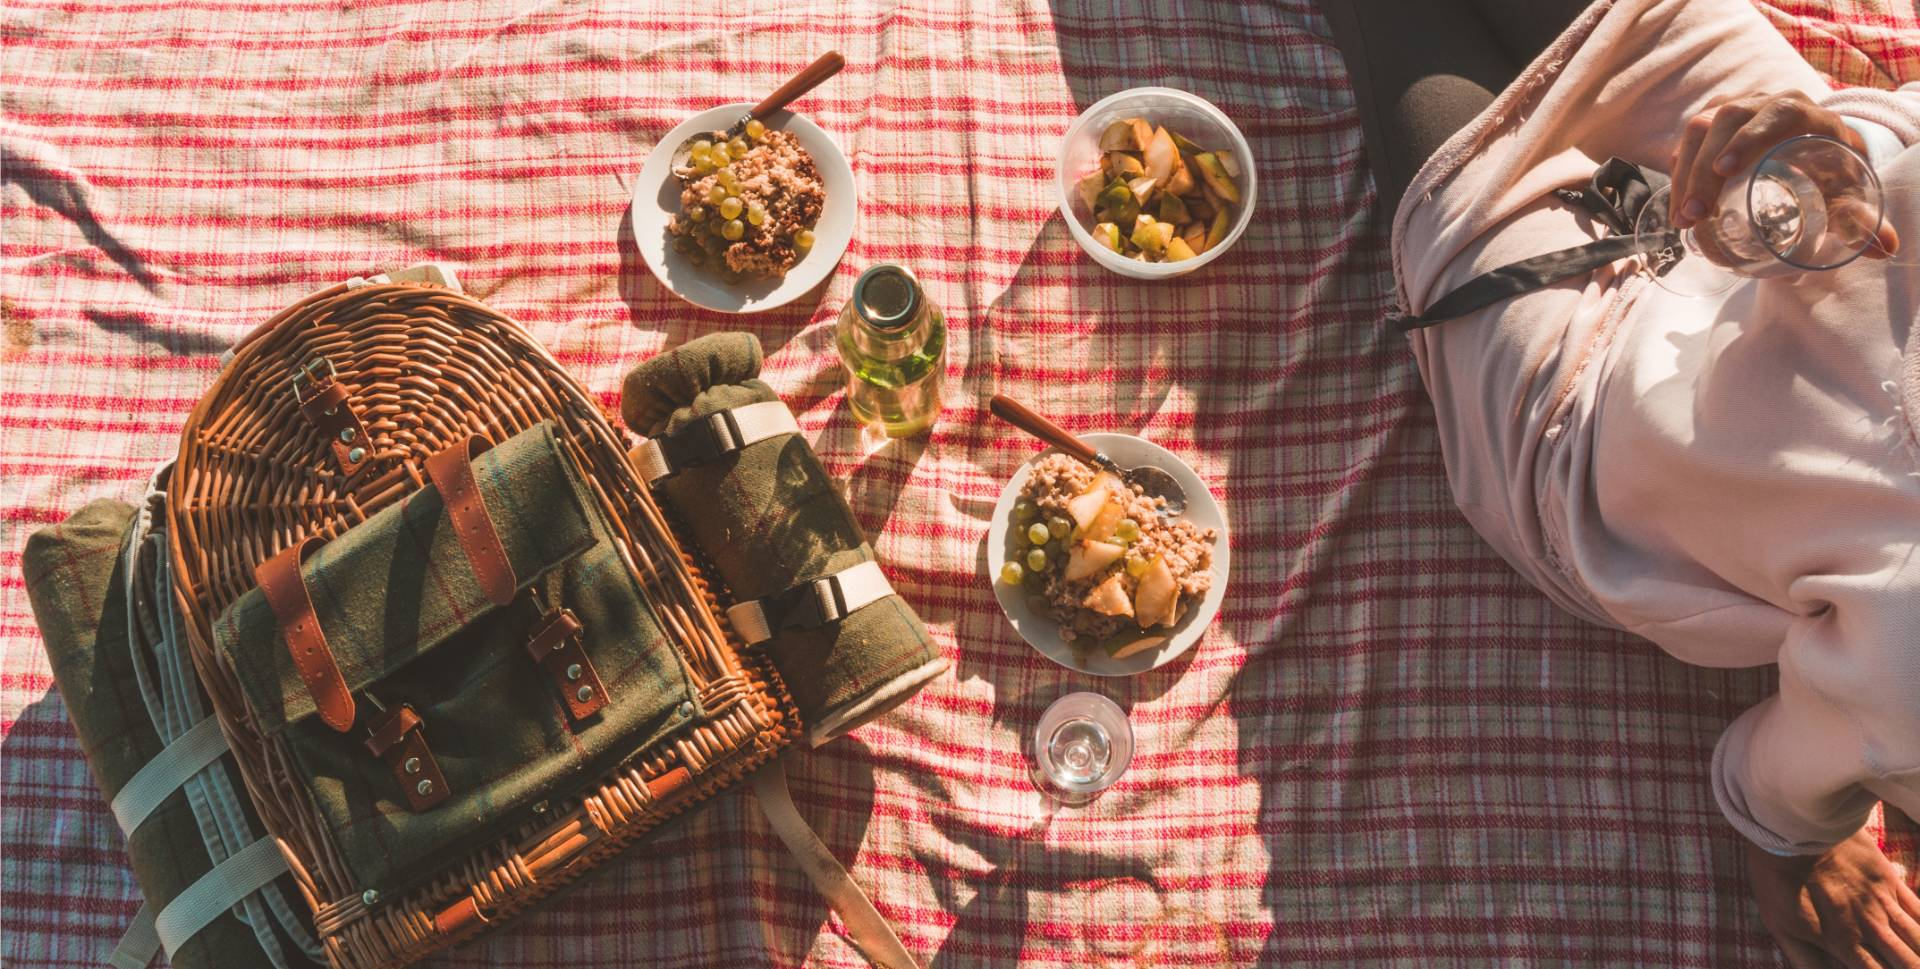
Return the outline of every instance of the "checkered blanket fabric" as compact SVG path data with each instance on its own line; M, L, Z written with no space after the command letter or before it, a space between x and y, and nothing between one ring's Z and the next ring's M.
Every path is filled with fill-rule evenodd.
M13 0L0 10L0 262L0 964L19 969L96 965L139 904L117 832L89 777L33 627L19 573L25 536L99 496L135 498L234 339L306 293L349 277L434 259L457 265L469 290L527 325L611 409L625 369L664 348L721 328L749 328L768 348L766 379L787 398L890 569L956 667L904 708L795 762L792 785L802 810L923 960L939 965L1774 966L1777 958L1748 901L1737 837L1715 811L1705 772L1719 730L1771 689L1771 673L1691 670L1639 640L1584 625L1547 605L1474 536L1447 497L1432 419L1408 350L1380 324L1390 292L1386 251L1344 68L1308 0L1118 5L1077 0L988 4L428 0ZM1231 522L1234 570L1223 614L1189 658L1132 680L1096 682L1051 665L1007 628L977 563L997 490L1035 445L985 416L995 390L1024 399L1076 431L1134 431L1173 449L1210 481ZM638 263L626 211L642 157L693 110L757 96L831 46L849 67L797 107L837 135L857 172L862 214L848 257L818 297L757 317L720 317L678 303ZM857 966L863 962L747 798L733 794L662 832L551 907L430 964L440 967ZM1236 119L1259 157L1260 216L1231 253L1190 278L1153 285L1120 280L1079 254L1053 202L1057 142L1075 113L1108 92L1146 83L1194 90ZM910 264L949 315L948 412L931 437L866 448L845 407L830 325L860 268L883 259ZM1023 737L1052 698L1079 687L1106 691L1130 711L1138 746L1130 773L1091 808L1050 811L1029 782ZM1771 19L1837 82L1886 86L1920 78L1920 18L1908 0L1763 1Z

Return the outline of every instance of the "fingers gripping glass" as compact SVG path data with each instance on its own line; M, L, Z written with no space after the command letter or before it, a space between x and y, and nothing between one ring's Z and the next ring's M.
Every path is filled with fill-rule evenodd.
M1868 161L1843 143L1827 137L1810 135L1787 139L1770 151L1747 173L1729 180L1703 220L1687 230L1675 230L1670 217L1671 188L1663 187L1648 202L1637 221L1637 235L1676 234L1675 245L1649 259L1659 285L1679 295L1705 297L1727 292L1743 278L1770 278L1840 268L1872 248L1878 248L1884 215L1881 183Z

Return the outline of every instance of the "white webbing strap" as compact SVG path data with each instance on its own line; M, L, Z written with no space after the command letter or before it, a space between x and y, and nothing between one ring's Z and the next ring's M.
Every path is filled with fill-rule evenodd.
M785 434L799 434L800 430L791 412L782 401L761 402L720 411L695 421L670 435L646 440L638 450L638 470L643 481L649 485L693 465L719 457L763 440Z
M204 874L163 908L154 920L155 933L170 959L178 948L235 905L289 870L285 857L270 836L251 843Z
M107 961L107 969L145 969L160 949L159 938L155 930L155 916L150 904L143 903Z
M738 603L726 610L729 621L748 646L769 640L782 628L819 626L843 618L870 604L893 594L894 590L876 561L867 561L834 574L761 599Z
M850 940L870 962L881 969L919 969L914 956L905 948L889 923L798 812L788 789L783 757L756 772L750 780L768 821L817 889L846 926Z
M209 715L177 738L140 769L114 797L110 807L124 834L129 836L179 788L228 751L228 746L215 717Z

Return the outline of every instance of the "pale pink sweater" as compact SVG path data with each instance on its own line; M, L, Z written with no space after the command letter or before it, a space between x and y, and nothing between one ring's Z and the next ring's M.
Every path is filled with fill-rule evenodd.
M1401 300L1416 312L1480 271L1596 237L1605 230L1551 195L1552 188L1584 183L1609 155L1663 170L1683 122L1717 97L1798 89L1847 116L1874 121L1889 217L1908 246L1903 266L1862 259L1836 272L1744 284L1719 299L1676 298L1621 264L1414 334L1411 341L1437 412L1450 483L1465 516L1521 572L1572 613L1645 636L1682 660L1715 667L1780 663L1781 690L1728 727L1713 758L1714 787L1725 815L1745 836L1774 851L1817 852L1854 832L1878 797L1920 817L1920 445L1908 416L1920 417L1920 356L1911 344L1920 302L1920 92L1834 92L1744 0L1626 0L1593 8L1422 171L1397 211L1392 244Z

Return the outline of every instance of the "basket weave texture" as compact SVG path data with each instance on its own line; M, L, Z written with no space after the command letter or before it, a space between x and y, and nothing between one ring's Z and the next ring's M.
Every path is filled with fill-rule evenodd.
M519 325L471 298L427 284L379 283L323 290L277 315L243 343L188 419L168 496L173 576L196 667L219 715L252 800L289 861L294 882L311 908L331 965L344 969L403 966L508 919L578 877L665 820L737 781L793 741L801 728L787 691L763 655L747 652L719 619L719 592L675 537L674 528L632 471L624 441L591 398ZM614 526L617 545L693 679L705 716L569 799L551 801L520 829L467 857L451 858L423 885L398 898L363 898L325 830L280 740L261 735L230 667L213 645L212 622L251 586L257 564L312 535L331 539L423 486L428 456L475 433L499 442L544 420L552 422L561 446ZM365 424L371 456L353 475L343 475L326 439L299 413L294 378L306 368L329 365L350 392L349 403Z

